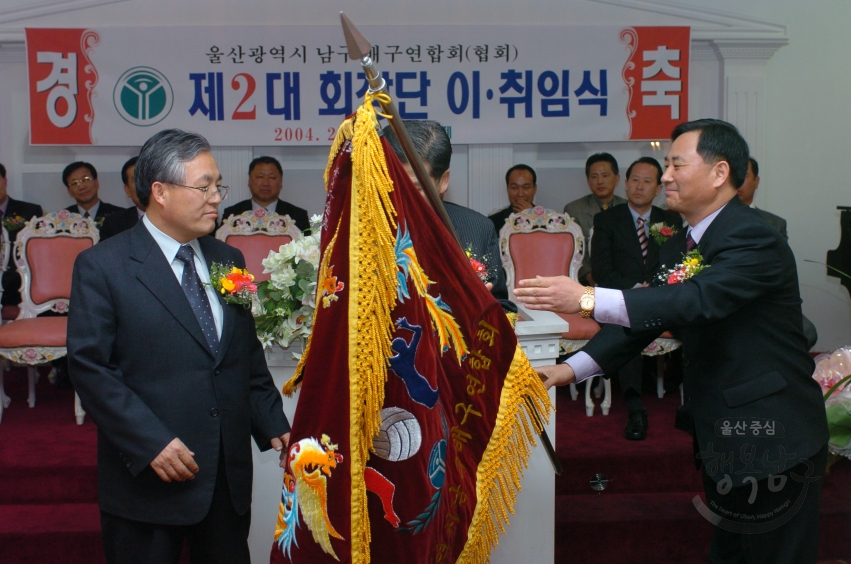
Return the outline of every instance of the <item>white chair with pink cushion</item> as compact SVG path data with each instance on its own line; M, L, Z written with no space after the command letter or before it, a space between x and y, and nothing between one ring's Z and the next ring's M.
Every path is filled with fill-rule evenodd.
M216 238L238 249L243 253L247 270L255 276L255 282L261 282L269 279L271 274L263 274L262 260L267 258L270 250L278 250L280 246L290 242L300 236L301 232L296 226L294 221L287 215L269 214L263 208L252 211L246 211L239 215L233 215L223 220L223 224L216 232Z
M63 209L62 211L31 219L19 233L14 248L14 259L22 279L20 312L16 320L0 327L0 355L7 360L28 366L29 394L28 403L31 408L35 405L36 366L45 364L66 355L67 316L36 317L43 312L68 313L73 267L77 254L99 242L99 234L92 220ZM75 393L75 414L78 424L82 424L85 414Z
M539 206L510 216L500 231L500 250L504 267L506 271L509 298L514 300L513 290L517 281L538 276L553 276L566 275L576 281L585 251L584 239L581 228L569 215ZM560 342L561 354L565 355L580 350L601 328L593 319L583 319L581 314L557 314L569 323L569 331L563 334ZM604 415L608 414L611 403L611 382L603 378L606 392L601 408ZM586 415L591 416L594 410L594 404L590 398L591 380L586 385ZM573 399L577 398L576 386L571 384L570 392Z

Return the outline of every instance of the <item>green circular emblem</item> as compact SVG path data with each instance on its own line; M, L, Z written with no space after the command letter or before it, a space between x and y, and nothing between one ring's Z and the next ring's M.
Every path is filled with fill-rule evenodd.
M123 119L134 125L141 126L149 126L157 123L164 119L171 111L173 103L173 92L170 84L164 75L153 68L140 66L132 68L123 73L115 85L113 97L116 109Z

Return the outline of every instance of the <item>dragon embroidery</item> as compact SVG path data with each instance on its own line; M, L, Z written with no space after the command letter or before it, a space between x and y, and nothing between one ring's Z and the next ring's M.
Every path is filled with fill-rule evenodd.
M339 560L332 547L330 537L344 540L331 524L327 509L327 480L331 475L331 471L343 461L343 456L336 452L339 445L331 444L329 436L323 434L320 442L313 438L302 439L289 448L288 469L284 476L284 483L275 534L275 540L285 556L291 559L290 553L292 544L298 546L295 540L295 532L299 524L299 510L314 540L327 553Z

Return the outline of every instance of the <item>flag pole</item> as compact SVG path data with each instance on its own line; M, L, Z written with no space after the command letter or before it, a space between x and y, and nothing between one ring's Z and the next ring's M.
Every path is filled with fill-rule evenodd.
M459 238L428 173L419 155L415 149L412 141L387 88L386 82L375 66L370 56L372 45L359 31L351 21L344 13L340 12L341 22L347 45L348 55L350 59L359 61L365 72L369 85L369 92L374 93L384 92L388 96L386 100L379 100L383 113L389 116L389 123L399 141L408 161L426 196L427 200L446 228L462 248Z

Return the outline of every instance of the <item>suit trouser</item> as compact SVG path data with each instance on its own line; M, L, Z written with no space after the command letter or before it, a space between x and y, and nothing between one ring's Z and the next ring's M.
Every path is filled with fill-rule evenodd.
M237 514L232 503L224 463L224 454L220 449L216 483L210 509L202 521L193 525L184 526L164 525L140 522L101 512L102 532L106 559L109 564L178 564L185 538L188 542L191 564L250 564L250 555L247 542L251 517L250 509L243 515Z
M640 397L642 388L643 367L644 365L643 356L639 354L634 358L620 368L618 372L618 381L620 385L622 393L626 394L627 390L634 390Z
M709 508L714 514L726 518L714 529L709 558L709 564L815 564L817 560L819 510L828 452L826 445L809 459L773 477L731 489L725 494L720 493L718 484L703 471L704 487ZM779 488L781 481L785 482L778 491L772 492L769 485ZM737 519L731 515L736 513L743 516Z

